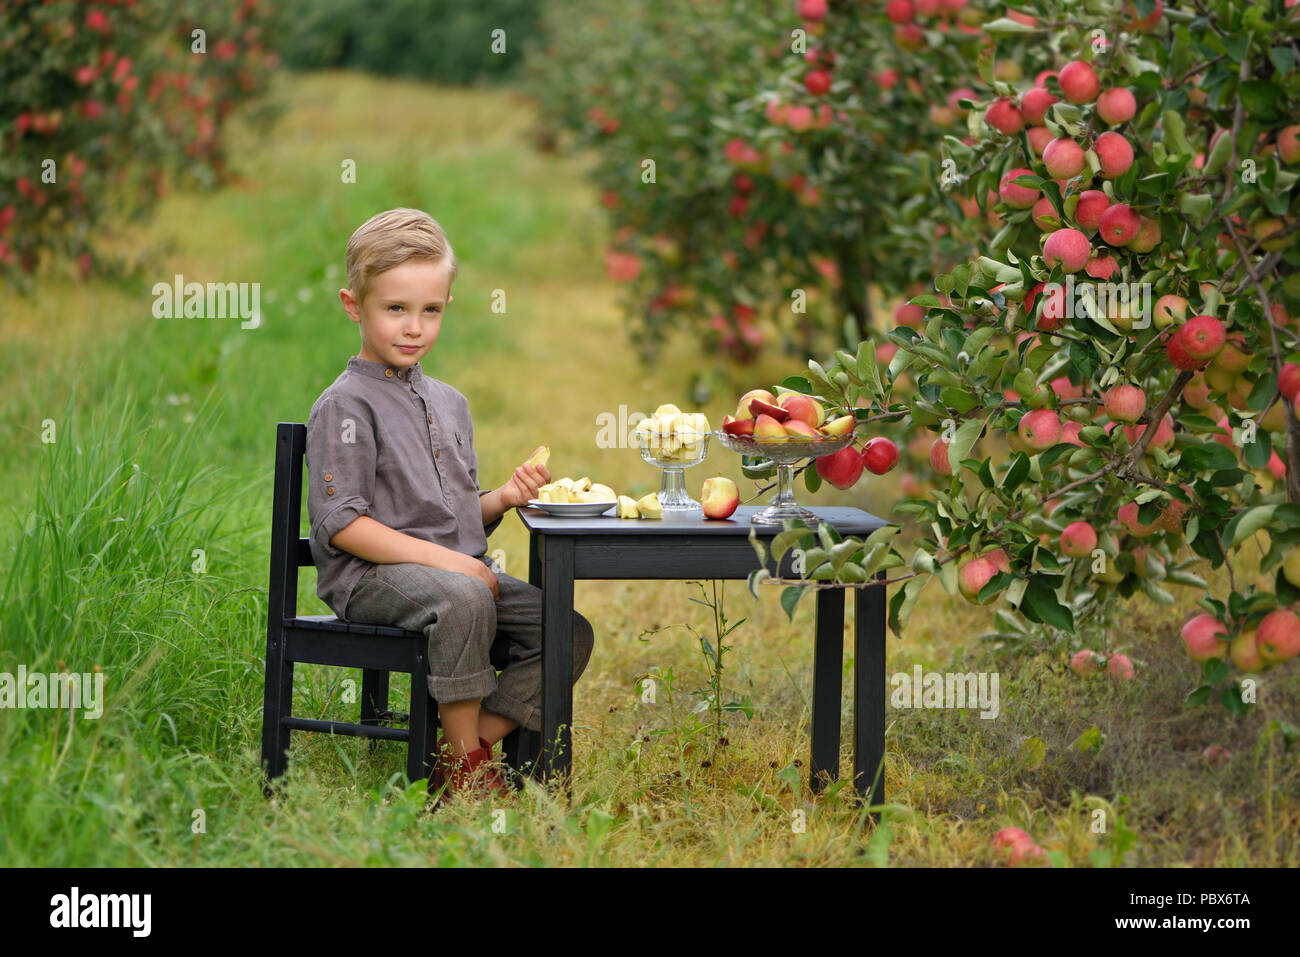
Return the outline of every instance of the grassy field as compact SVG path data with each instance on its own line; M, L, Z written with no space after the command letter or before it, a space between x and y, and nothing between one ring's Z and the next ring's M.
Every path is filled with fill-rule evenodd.
M216 194L170 196L151 225L119 240L147 263L142 281L75 286L50 277L25 299L7 290L1 470L15 504L3 532L0 672L104 669L107 710L98 722L49 710L0 710L0 845L10 865L578 864L649 865L987 865L998 861L989 840L1002 826L1024 826L1058 866L1300 864L1300 771L1275 722L1295 719L1300 698L1294 668L1268 680L1262 705L1243 720L1181 704L1196 675L1176 636L1194 597L1172 610L1136 601L1120 626L1090 643L1134 658L1137 680L1078 679L1065 666L1072 647L997 648L978 640L992 616L930 585L903 641L889 640L888 670L998 671L1002 714L986 721L972 711L888 709L886 804L878 829L844 786L814 797L806 786L813 602L805 598L789 623L772 588L755 604L741 582L720 587L728 620L748 619L730 636L723 695L751 698L754 716L730 715L721 746L692 717L710 677L693 630L710 635L714 616L688 582L577 582L574 601L598 632L596 653L576 691L573 802L566 806L535 786L507 802L449 805L429 814L422 788L403 788L404 748L295 734L288 785L280 800L263 799L258 770L274 424L305 420L313 401L358 350L357 332L336 303L347 235L373 212L399 204L426 208L446 227L462 265L455 301L424 369L469 397L483 485L497 485L541 442L553 447L552 475L589 475L635 497L656 487L657 476L634 452L595 445L597 415L673 403L695 409L687 381L710 360L682 341L641 369L625 339L615 287L602 274L603 219L579 162L536 154L527 146L528 104L508 93L453 91L347 75L312 75L285 84L286 116L271 133L243 132L233 145L241 183ZM261 282L263 324L243 331L236 320L154 320L149 287L180 272L188 280ZM342 670L298 668L296 714L347 719ZM803 361L774 355L752 370L729 370L703 408L716 424L743 391L777 382ZM886 516L898 495L893 475L848 492L819 491L814 504L855 504ZM510 573L526 578L527 535L509 515L490 541ZM728 474L749 490L735 457L723 451L689 479L694 492L706 474ZM642 704L635 683L648 672L663 675L657 705ZM323 613L308 572L299 594L302 613ZM1220 766L1201 759L1206 745L1225 745L1233 756ZM507 313L489 311L492 290L506 291ZM340 183L341 163L356 161L357 183ZM851 771L847 700L842 772ZM492 830L495 807L507 809L506 833Z

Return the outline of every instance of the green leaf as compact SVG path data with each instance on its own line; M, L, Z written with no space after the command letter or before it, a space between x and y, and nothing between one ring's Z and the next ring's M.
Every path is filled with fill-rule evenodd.
M1276 505L1265 505L1255 507L1241 514L1235 521L1235 530L1231 522L1228 528L1233 531L1230 546L1236 546L1266 526L1270 521L1277 507Z
M1185 193L1179 197L1178 209L1194 220L1198 226L1203 224L1212 212L1214 204L1214 196L1206 194Z
M781 532L772 538L769 548L772 559L779 565L782 557L789 548L793 547L805 539L810 539L814 533L808 528L799 528L795 527Z
M1221 692L1221 705L1230 713L1240 717L1250 711L1250 705L1244 702L1241 693L1240 688L1234 685L1230 685Z
M1203 681L1212 685L1216 685L1229 675L1229 669L1225 661L1218 657L1213 657L1203 662Z
M783 588L780 598L781 605L787 614L789 620L792 621L795 607L804 592L808 590L810 586L796 585L792 585Z
M1073 613L1070 609L1060 603L1053 588L1048 585L1044 576L1035 575L1030 578L1020 606L1023 613L1032 620L1051 625L1062 630L1073 631L1074 627Z
M1182 451L1181 464L1195 471L1231 469L1237 465L1237 459L1233 451L1217 442L1211 441L1188 447Z
M1028 474L1030 466L1029 456L1023 452L1016 452L1012 458L1010 467L1002 480L1002 488L1006 491L1013 491L1025 478Z
M890 600L889 613L889 627L896 636L901 636L902 629L915 606L921 592L931 579L929 575L922 575L908 580L895 593Z
M948 449L950 463L956 468L959 462L969 457L971 449L978 438L985 423L979 419L971 419L959 426Z
M1000 18L987 23L982 26L983 32L990 36L996 37L1020 35L1039 31L1044 28L1024 24L1009 18Z
M1269 48L1269 56L1278 74L1284 76L1294 68L1296 61L1295 52L1288 46L1280 45Z
M756 601L758 597L757 586L763 581L772 577L770 571L765 567L761 567L750 572L747 578L747 584L749 589Z
M804 481L806 489L811 493L815 493L820 489L822 482L821 477L815 467L808 467L803 470Z

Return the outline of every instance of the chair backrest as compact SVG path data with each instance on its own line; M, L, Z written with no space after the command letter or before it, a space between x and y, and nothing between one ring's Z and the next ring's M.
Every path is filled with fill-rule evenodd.
M306 427L304 423L280 422L277 427L275 459L270 567L269 604L270 628L279 627L284 619L296 617L298 567L314 565L308 539L299 535L302 504L302 480L306 440Z

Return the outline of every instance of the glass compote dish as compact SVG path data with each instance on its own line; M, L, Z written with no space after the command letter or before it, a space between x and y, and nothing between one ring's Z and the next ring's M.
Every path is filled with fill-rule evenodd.
M846 434L838 436L790 436L772 439L757 439L753 436L739 436L722 432L716 433L719 441L727 448L744 455L768 459L777 465L777 492L768 507L757 512L751 518L751 524L769 526L783 527L787 518L799 518L814 528L820 521L814 512L795 503L793 489L793 466L804 458L814 458L834 453L848 446L854 441L855 433L851 430Z
M634 433L643 460L664 470L657 498L665 512L679 512L691 510L702 510L701 504L690 497L685 488L684 470L701 463L707 455L709 438L713 433L675 427L670 434L664 435L654 431L638 430Z

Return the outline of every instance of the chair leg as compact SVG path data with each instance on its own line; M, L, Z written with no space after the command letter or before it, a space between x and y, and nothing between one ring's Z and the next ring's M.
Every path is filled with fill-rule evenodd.
M285 658L284 638L282 634L268 641L264 693L262 748L262 763L268 779L263 788L265 794L269 797L272 792L271 783L286 772L290 739L290 732L281 719L292 715L292 701L293 662Z
M363 669L360 723L364 725L380 725L383 712L388 712L389 698L389 671L376 669ZM381 743L379 739L372 739L369 744L370 752L376 751Z
M416 670L412 674L407 770L408 780L414 781L431 776L435 759L436 731L436 709L428 689L425 659L421 654Z

